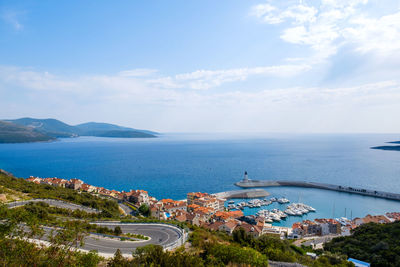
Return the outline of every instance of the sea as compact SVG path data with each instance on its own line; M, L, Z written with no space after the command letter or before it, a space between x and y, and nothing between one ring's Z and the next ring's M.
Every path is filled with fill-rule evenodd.
M212 193L240 189L233 184L242 179L246 170L250 179L267 180L294 180L327 183L400 193L400 152L371 149L369 147L382 145L386 142L400 140L400 134L232 134L205 134L162 134L157 138L136 139L84 137L62 139L52 142L17 144L0 144L0 168L8 171L19 177L36 176L40 177L79 178L92 185L119 190L144 189L157 199L170 198L178 200L185 199L188 192L205 192ZM286 197L292 202L301 202L313 207L318 211L302 216L293 216L273 224L283 226L291 226L294 222L309 219L346 217L350 219L370 214L375 215L393 211L400 211L400 202L346 193L323 190L291 187L271 187L266 189L273 197ZM286 205L275 203L264 208L270 209L277 208L284 210ZM259 208L245 208L243 212L247 215L255 214ZM240 199L235 202L245 201Z

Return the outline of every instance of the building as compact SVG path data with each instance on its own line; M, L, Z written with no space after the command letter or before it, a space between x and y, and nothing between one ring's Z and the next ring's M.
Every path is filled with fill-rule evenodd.
M97 191L95 186L93 186L85 183L83 184L82 184L80 189L85 192L90 192L88 193L95 192Z
M210 221L212 216L215 212L213 208L207 207L198 207L191 212L200 219L199 220L199 221L205 223Z
M390 212L386 213L386 217L387 217L392 220L395 221L399 221L400 219L400 212L391 212L389 213Z
M341 225L337 220L331 219L315 219L314 221L320 224L321 228L321 235L337 234L341 234Z
M243 217L243 212L240 210L236 210L234 211L217 211L213 216L213 217L216 221L220 221L224 222L233 219L237 219L241 217Z
M232 221L229 221L221 225L220 225L218 229L221 231L223 231L229 234L232 234L234 230L235 230L239 223L239 222L235 220L230 220Z
M260 237L258 236L262 235L262 229L261 229L256 225L249 224L245 222L240 222L240 224L236 227L238 228L242 228L248 234L254 237Z
M82 184L83 184L85 183L81 180L74 178L73 179L69 179L71 180L67 183L66 183L65 187L68 188L72 189L77 190L81 188Z
M274 225L267 223L262 224L264 225L260 225L258 224L256 225L262 229L262 233L260 234L270 234L279 236L282 239L293 235L292 232L293 232L291 228L279 226L272 226Z
M131 190L130 192L126 193L125 194L125 199L133 203L140 205L145 204L149 205L150 204L148 192L144 190Z
M198 205L202 207L212 208L216 211L223 211L224 209L224 205L225 201L224 199L220 199L207 193L196 192L192 192L187 194L187 205L194 205L192 204Z
M30 177L26 179L27 181L32 182L38 184L40 184L41 180L41 178L37 177L30 176Z
M194 204L194 200L197 199L208 196L208 193L194 192L190 193L188 193L187 196L187 205L191 205Z
M392 220L384 215L369 215L369 214L363 218L355 218L353 221L356 225L357 226L368 223L380 223L380 224L384 223L388 223L392 222Z
M292 230L294 235L303 236L326 235L333 234L338 235L336 234L341 234L342 230L342 226L340 222L336 220L332 219L315 219L314 221L306 220L305 220L301 222L294 223L292 226Z
M292 226L293 233L300 236L304 236L321 235L322 229L321 225L320 224L309 220L305 220L305 221L294 223Z
M186 202L182 201L177 201L170 199L163 199L155 203L150 206L151 216L160 219L173 219L177 217L178 215L182 215L182 211L186 213L187 208L186 206ZM181 217L180 220L182 221L184 218ZM186 222L186 217L185 220Z
M60 187L65 188L68 183L68 181L64 179L57 178L53 178L51 182L51 183L53 186L57 186Z

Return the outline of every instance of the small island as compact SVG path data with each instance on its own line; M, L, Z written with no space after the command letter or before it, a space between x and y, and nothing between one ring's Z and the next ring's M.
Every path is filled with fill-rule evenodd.
M396 145L398 146L381 146L371 147L371 149L389 150L394 151L400 151L400 145Z
M400 151L400 145L388 145L384 146L379 146L371 147L371 149L390 150L388 151ZM400 141L389 141L391 142L386 142L389 144L400 144Z

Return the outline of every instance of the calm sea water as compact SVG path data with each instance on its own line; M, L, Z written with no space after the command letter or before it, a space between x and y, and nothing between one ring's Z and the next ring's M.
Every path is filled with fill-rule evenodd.
M249 177L255 179L281 179L311 181L362 187L400 193L400 152L392 151L373 150L368 147L384 144L386 141L399 140L400 135L376 134L350 135L297 135L271 134L247 136L219 134L221 135L169 134L156 139L121 139L82 137L74 139L64 139L56 142L21 144L0 144L0 167L20 177L37 176L44 177L79 178L90 184L118 190L144 189L157 198L185 199L187 193L192 191L215 192L238 189L232 184L241 179L245 170L249 172ZM294 222L307 218L338 217L344 216L351 217L364 216L368 214L381 214L388 211L400 211L400 202L322 190L288 187L266 188L273 196L285 196L293 202L301 201L316 208L317 212L302 217L290 217L279 225L290 225ZM245 214L253 214L258 210L245 208ZM275 203L267 208L285 207Z

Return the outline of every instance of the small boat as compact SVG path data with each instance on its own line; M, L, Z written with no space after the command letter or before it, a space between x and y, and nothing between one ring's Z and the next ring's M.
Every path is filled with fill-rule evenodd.
M286 198L282 197L284 198L280 198L276 201L278 201L278 203L283 204L291 202Z

